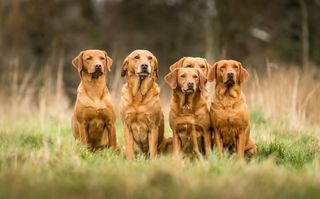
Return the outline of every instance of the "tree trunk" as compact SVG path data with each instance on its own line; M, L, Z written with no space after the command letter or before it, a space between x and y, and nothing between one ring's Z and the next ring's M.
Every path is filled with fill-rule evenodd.
M215 2L214 0L207 0L206 3L206 8L205 12L206 12L204 21L205 31L205 43L206 41L205 48L206 46L205 54L206 60L207 58L209 62L217 59L217 48L215 30L214 32L215 24L217 23L214 22L215 18L216 15L217 17L217 12Z
M301 18L302 36L302 59L303 67L307 67L309 64L309 34L308 17L308 13L307 6L305 0L300 0L301 14Z

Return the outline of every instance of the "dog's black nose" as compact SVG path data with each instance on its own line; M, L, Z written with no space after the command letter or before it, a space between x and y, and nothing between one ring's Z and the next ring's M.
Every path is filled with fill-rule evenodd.
M102 65L100 64L96 64L95 67L95 69L100 70L98 69L102 69Z
M188 82L188 88L193 88L194 84L193 82Z
M143 70L147 70L148 69L148 65L146 64L141 64L141 69Z
M233 78L234 74L235 73L229 72L227 74L228 79L229 78Z

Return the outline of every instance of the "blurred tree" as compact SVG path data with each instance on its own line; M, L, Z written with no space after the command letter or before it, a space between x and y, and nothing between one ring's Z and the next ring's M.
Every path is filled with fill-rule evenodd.
M183 56L200 56L207 57L211 63L217 59L226 58L238 59L253 66L264 66L266 57L289 63L302 64L313 63L320 64L319 48L320 44L320 28L318 24L320 20L320 0L287 0L277 1L245 0L241 1L229 0L151 0L147 1L139 0L56 0L52 1L40 0L0 0L0 67L5 66L10 58L17 57L27 66L34 64L41 66L47 63L56 64L57 57L64 58L67 85L74 86L78 76L72 75L74 71L69 62L81 49L96 48L106 49L114 59L115 63L119 64L130 51L139 48L149 49L158 57L162 75L168 71L168 66Z
M305 0L299 0L300 5L301 9L301 24L302 46L302 62L304 67L308 66L309 64L309 26L308 13L308 9Z

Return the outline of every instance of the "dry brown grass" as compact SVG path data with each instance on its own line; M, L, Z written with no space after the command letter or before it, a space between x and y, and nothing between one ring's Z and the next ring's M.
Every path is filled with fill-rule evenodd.
M255 70L251 70L251 77L246 86L245 91L249 107L263 111L268 118L272 118L273 121L277 122L282 122L285 128L299 129L307 125L318 125L320 121L320 117L319 113L320 107L319 101L320 97L320 68L312 67L302 69L295 66L290 67L273 63L267 63L265 70L258 72Z
M56 67L49 65L44 66L41 70L34 66L28 67L22 67L18 60L10 62L8 73L3 73L0 77L1 88L0 95L0 121L4 121L8 122L12 120L23 119L23 120L27 119L38 120L42 122L46 119L65 119L70 116L70 103L64 91L63 78L63 68L62 59L58 62ZM57 68L56 72L52 72L54 68ZM28 68L27 70L23 70L23 68Z

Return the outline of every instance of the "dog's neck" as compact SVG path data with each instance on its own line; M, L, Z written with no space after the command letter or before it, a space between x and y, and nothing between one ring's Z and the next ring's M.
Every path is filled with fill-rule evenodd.
M215 92L213 100L214 103L219 103L224 105L222 106L231 106L231 107L240 102L244 100L245 100L241 90L241 86L237 84L230 87L224 86L226 85L219 83L221 84L216 84L215 88Z
M183 112L192 112L194 111L196 107L194 106L198 105L195 103L201 100L198 99L201 98L201 92L202 91L198 90L194 92L189 94L185 93L179 88L178 88L173 92L173 96L178 103L179 107L178 106L179 110L183 110Z
M94 101L99 100L104 96L105 92L108 92L108 90L106 86L106 80L104 75L102 75L96 78L94 78L89 74L82 74L81 78L82 80L82 85L84 89L84 91L88 96L90 98Z
M137 75L132 76L125 79L127 79L127 84L130 95L131 93L131 98L133 102L141 102L148 99L146 96L148 96L149 92L148 92L151 88L155 86L155 82L153 77L149 76L145 77L141 77ZM152 95L154 94L149 94Z
M225 96L229 97L236 98L241 94L241 89L240 85L236 84L232 86L229 87L225 85L220 83L221 84L216 84L215 91L215 95L218 96Z

